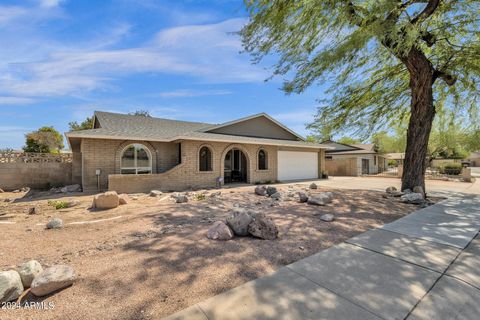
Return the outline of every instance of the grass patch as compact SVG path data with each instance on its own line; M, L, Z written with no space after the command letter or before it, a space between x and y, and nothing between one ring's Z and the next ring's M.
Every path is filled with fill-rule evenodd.
M58 210L59 209L61 209L68 208L69 204L68 202L64 201L60 201L50 200L49 202L48 200L48 205L53 207Z

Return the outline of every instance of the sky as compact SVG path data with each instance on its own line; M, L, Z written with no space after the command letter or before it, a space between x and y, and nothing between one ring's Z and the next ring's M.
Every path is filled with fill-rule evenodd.
M258 65L252 65L250 56L242 51L240 39L235 33L248 21L242 0L186 0L170 1L148 0L30 0L20 1L0 0L0 129L0 148L20 149L24 145L26 133L44 126L53 126L62 133L68 131L68 122L82 121L96 110L126 113L141 109L150 111L152 116L171 119L219 123L261 112L266 112L301 135L307 135L306 124L312 121L318 105L317 100L323 98L324 87L316 85L303 94L287 96L281 89L282 78L265 81L270 75L273 57Z

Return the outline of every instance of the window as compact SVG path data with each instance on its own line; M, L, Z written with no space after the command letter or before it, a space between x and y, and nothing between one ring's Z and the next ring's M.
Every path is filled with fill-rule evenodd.
M212 171L212 155L211 150L207 147L203 147L200 149L199 156L199 170L202 171Z
M126 147L123 151L121 159L121 174L148 174L152 173L151 157L150 153L146 147L140 144L133 144Z
M266 170L268 169L267 156L266 152L262 149L258 152L258 169L261 170Z

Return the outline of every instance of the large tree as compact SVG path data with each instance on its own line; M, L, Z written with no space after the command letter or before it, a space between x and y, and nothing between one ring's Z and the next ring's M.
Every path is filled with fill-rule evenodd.
M52 127L45 126L40 128L37 130L26 134L26 144L24 148L23 148L25 152L42 153L59 153L64 146L63 140L63 136L56 130Z
M88 117L83 121L79 123L77 121L69 122L69 127L70 131L78 131L92 129L94 124L94 120L93 115L92 117Z
M402 180L402 189L424 186L424 179L428 141L432 125L436 112L443 108L454 108L457 113L461 107L466 112L474 112L479 96L480 54L479 1L469 0L359 0L355 1L327 0L245 0L250 17L248 24L242 29L241 34L246 51L252 53L257 63L264 57L279 58L273 69L273 75L286 77L283 89L288 93L301 93L313 84L331 84L315 121L329 126L334 130L345 128L371 132L386 127L395 120L408 119L406 155Z

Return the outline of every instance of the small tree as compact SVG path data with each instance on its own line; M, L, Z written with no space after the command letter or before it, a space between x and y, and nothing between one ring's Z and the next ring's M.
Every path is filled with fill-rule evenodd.
M71 122L69 122L69 125L70 131L79 131L83 130L92 129L93 127L93 117L87 117L85 120L80 123L76 122L77 121Z
M136 110L138 111L130 112L129 115L139 116L150 117L151 117L151 115L149 111L147 110Z
M56 130L52 127L45 126L41 128L26 135L26 146L22 149L26 152L43 153L58 153L64 146L63 140L63 136Z

